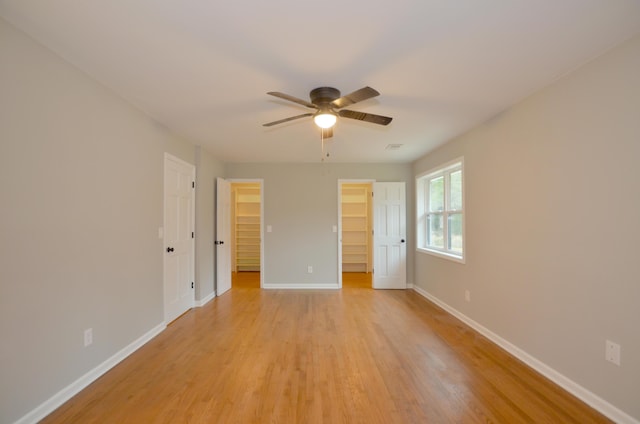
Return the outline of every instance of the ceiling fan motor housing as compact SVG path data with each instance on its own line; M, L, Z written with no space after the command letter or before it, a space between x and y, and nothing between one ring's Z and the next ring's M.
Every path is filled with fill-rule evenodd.
M293 102L311 109L316 109L316 113L310 112L263 124L263 126L268 127L298 119L308 117L313 117L319 127L328 128L332 126L337 117L352 119L368 122L380 125L388 125L393 118L384 116L350 110L344 108L353 104L370 99L381 94L371 87L366 86L343 97L338 89L331 87L318 87L309 92L310 102L281 92L268 92L267 94L289 101ZM322 118L327 118L327 122L322 122ZM327 137L332 136L328 133Z
M311 103L317 106L321 106L326 105L339 98L341 94L339 90L331 87L321 87L311 90L310 95Z

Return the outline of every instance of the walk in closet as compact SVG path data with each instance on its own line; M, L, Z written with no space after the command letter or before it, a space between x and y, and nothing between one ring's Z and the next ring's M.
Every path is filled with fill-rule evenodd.
M372 264L372 246L371 197L372 188L370 183L343 183L341 190L342 224L342 272L371 272Z
M246 271L260 271L260 255L261 237L260 224L261 200L260 185L257 183L231 183L232 199L232 238L234 242L232 258L233 270L237 272Z

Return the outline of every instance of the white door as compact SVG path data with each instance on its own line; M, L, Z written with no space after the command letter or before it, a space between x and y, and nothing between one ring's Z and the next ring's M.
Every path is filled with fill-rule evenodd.
M217 178L216 211L216 239L215 243L216 247L216 280L217 282L216 295L219 296L227 291L231 288L231 243L230 236L231 232L230 183L222 178Z
M374 187L373 205L374 231L374 260L373 289L406 289L406 219L405 182L391 182L381 183L375 182Z
M194 303L194 240L195 170L194 166L170 155L165 154L164 171L164 244L163 248L164 262L164 278L165 322L169 323L191 308Z

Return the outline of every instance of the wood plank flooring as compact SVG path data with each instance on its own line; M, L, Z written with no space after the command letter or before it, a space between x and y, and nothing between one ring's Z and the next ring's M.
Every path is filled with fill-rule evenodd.
M343 275L343 288L365 288L372 289L372 273L354 273L350 272L348 273L344 272Z
M260 272L249 272L246 271L242 272L232 272L232 288L260 288Z
M265 290L239 285L200 308L192 310L177 320L158 336L46 418L43 423L437 423L601 423L608 420L530 369L448 314L412 291L377 291L350 280L360 277L345 275L342 290Z

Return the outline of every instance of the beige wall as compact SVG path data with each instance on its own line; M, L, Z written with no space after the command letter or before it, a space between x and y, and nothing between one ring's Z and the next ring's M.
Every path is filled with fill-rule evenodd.
M225 165L203 150L176 137L99 84L0 20L0 53L4 59L0 72L0 195L3 200L1 220L3 254L0 270L0 335L2 339L0 378L0 422L15 421L152 329L163 322L162 243L157 234L162 224L163 155L165 151L197 165L196 214L196 301L209 298L215 287L214 218L215 178L226 173ZM267 277L276 283L335 283L337 279L337 246L330 228L337 223L337 178L372 178L381 181L407 181L409 194L412 189L410 165L235 165L227 174L233 178L265 178L266 217L279 236L272 239ZM83 330L93 328L94 344L83 348ZM292 259L305 264L299 271L290 267ZM311 280L306 273L306 262L315 266ZM305 233L296 232L295 228L305 228Z
M460 156L465 158L466 208L466 266L416 252L415 283L429 293L635 418L640 420L640 330L640 268L638 258L640 234L640 38L635 38L493 119L414 163L414 175ZM622 367L604 361L605 342L607 338L622 345ZM471 303L464 302L464 292L471 290Z
M374 179L380 182L407 181L407 213L408 235L413 232L412 203L413 183L410 164L342 164L330 163L283 164L227 164L227 177L232 178L264 178L264 225L272 225L273 233L265 233L265 270L264 285L276 285L285 284L336 285L338 281L338 262L337 233L332 233L332 226L338 224L338 179ZM408 283L413 279L412 241L408 242ZM313 274L307 274L307 265L313 266Z
M635 242L640 236L639 146L640 74L640 41L636 39L422 159L412 166L383 164L223 164L208 153L176 137L106 89L0 20L0 200L0 247L0 422L13 422L162 322L162 244L156 233L162 222L163 152L168 152L197 165L196 218L196 300L206 299L213 291L215 270L213 263L215 177L264 179L266 223L275 229L265 237L267 271L264 282L278 284L328 284L337 282L337 243L331 227L337 224L337 179L370 179L407 182L408 234L413 234L413 175L464 154L467 188L467 264L462 265L418 253L413 263L414 240L409 239L408 283L414 283L633 416L640 417L636 397L640 390L640 342L635 324L640 321L638 270ZM622 368L603 362L605 338L622 344ZM83 329L94 329L94 345L82 347ZM464 303L464 289L472 290L472 303ZM306 274L306 264L314 265L314 274Z
M157 235L163 221L163 156L165 151L194 164L196 147L177 138L143 114L0 19L0 200L0 235L0 423L14 422L90 370L163 322L162 243ZM201 209L196 209L196 219L207 235L202 241L212 241L213 176L223 171L220 163L202 154L200 160L205 198L196 205L205 205L206 220ZM213 291L212 264L204 264L212 255L212 245L208 253L199 246L199 299ZM83 348L83 330L93 328L94 344Z

